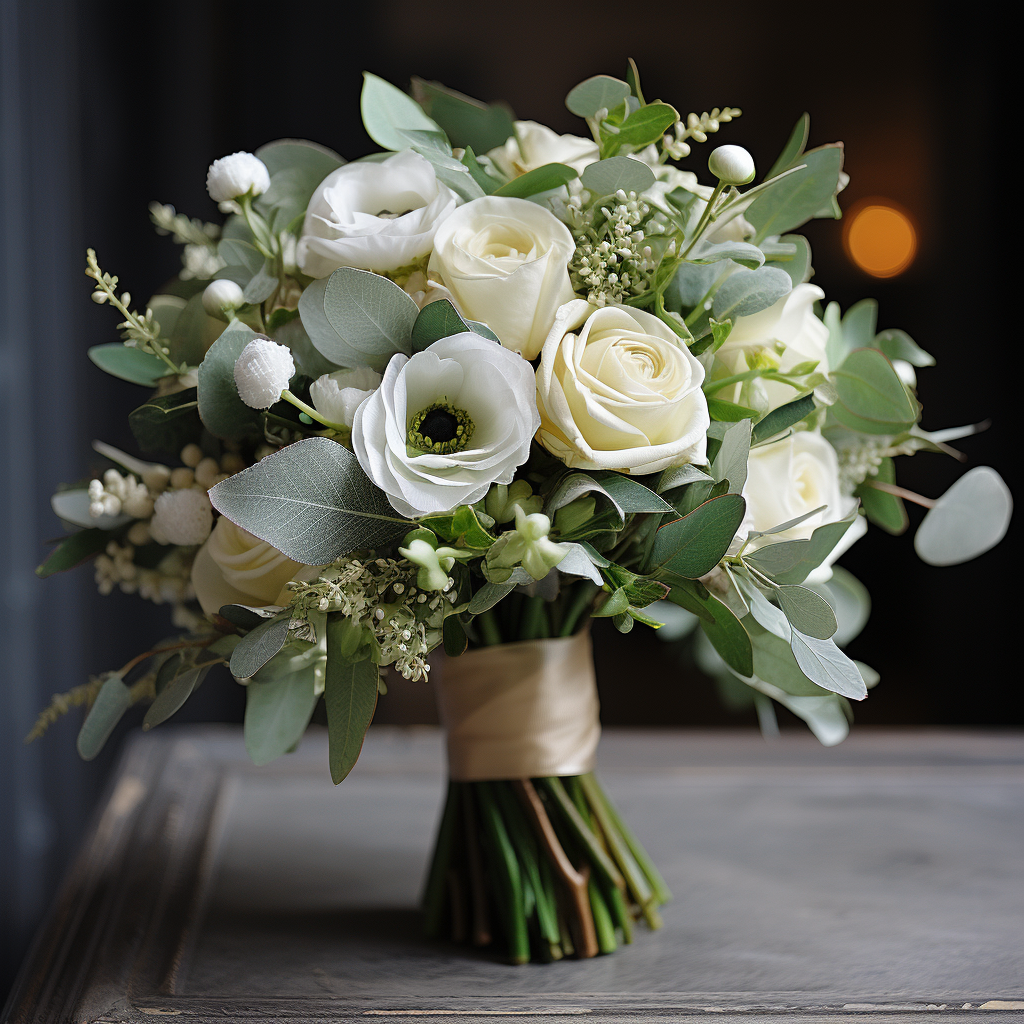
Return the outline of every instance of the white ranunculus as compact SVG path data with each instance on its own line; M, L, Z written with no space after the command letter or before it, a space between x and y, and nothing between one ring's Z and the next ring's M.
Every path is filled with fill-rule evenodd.
M536 358L552 324L558 307L575 297L567 268L576 246L569 229L544 207L524 199L488 196L464 204L438 228L428 268L449 290L457 307L467 317L486 324L507 348L520 352L526 359Z
M289 604L291 596L284 584L294 579L309 578L318 570L294 561L275 548L244 530L225 517L220 515L210 536L196 554L191 573L192 584L200 604L207 615L215 614L223 605L235 603L257 607Z
M464 333L440 340L410 358L398 354L391 358L379 389L356 409L352 430L353 449L366 474L386 493L392 505L403 515L414 516L447 511L482 499L493 482L507 484L529 455L531 441L539 423L532 366L518 355L476 334Z
M515 133L501 146L491 150L486 154L500 171L513 178L550 163L565 163L581 174L585 167L599 159L599 148L593 140L569 134L560 135L548 127L532 121L515 121Z
M798 431L785 439L752 449L749 456L747 479L742 492L747 504L745 517L736 535L739 542L751 531L764 532L825 505L824 510L782 533L752 540L745 550L749 551L765 544L789 540L808 539L818 526L844 518L857 504L857 499L841 494L838 461L834 448L816 431ZM823 564L808 577L809 582L825 582L832 576L831 564L867 531L864 517L858 517Z
M212 199L218 203L232 200L248 195L257 196L266 192L270 186L270 174L265 164L253 154L246 152L237 152L214 161L208 169L207 188Z
M351 427L356 409L381 384L382 375L366 366L354 369L344 369L321 376L310 385L310 395L313 405L319 413L332 422Z
M744 372L747 368L747 355L761 352L774 360L778 359L778 367L783 373L805 362L817 362L817 372L829 373L826 351L829 331L813 311L813 304L824 298L824 292L817 285L800 284L770 307L750 316L736 318L727 340L716 354L721 376ZM795 400L796 393L790 386L769 380L759 382L766 396L769 410ZM740 385L717 392L716 396L738 402Z
M323 279L342 266L386 272L408 266L430 253L437 227L456 209L457 196L438 180L431 162L409 149L377 162L354 162L342 166L323 179L310 200L297 250L298 267L309 276Z
M706 432L711 420L702 387L704 368L663 322L649 313L623 306L607 306L596 310L582 299L562 306L544 347L537 375L538 406L542 419L537 441L572 468L617 470L636 475L649 474L681 463L706 463Z
M286 389L296 370L293 357L289 349L262 335L258 335L247 344L235 361L233 375L240 399L249 407L257 409L267 409L280 400L282 392Z

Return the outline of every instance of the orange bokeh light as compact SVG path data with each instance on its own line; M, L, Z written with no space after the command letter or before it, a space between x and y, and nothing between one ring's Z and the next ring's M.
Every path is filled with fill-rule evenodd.
M904 272L913 262L917 249L917 232L909 215L894 203L884 199L869 199L861 202L846 217L843 236L844 246L849 257L861 270L876 278L890 278Z

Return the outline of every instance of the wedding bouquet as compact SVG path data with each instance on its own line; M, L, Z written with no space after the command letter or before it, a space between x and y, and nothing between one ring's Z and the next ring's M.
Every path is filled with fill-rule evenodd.
M653 927L669 891L591 773L599 730L588 626L598 616L620 629L699 626L712 669L799 714L825 743L844 737L851 706L878 677L839 649L864 622L864 587L832 564L872 524L895 534L907 528L904 498L930 506L914 541L924 560L945 565L979 555L1001 539L1011 513L1008 489L992 469L974 468L935 502L897 486L893 459L922 450L956 454L947 443L974 430L923 431L915 372L934 360L901 330L876 330L876 304L866 299L842 314L813 283L809 243L793 231L813 217L839 217L843 151L839 143L808 149L806 115L760 183L748 151L728 144L711 151L704 176L676 165L741 112L732 107L683 116L669 103L646 101L633 64L625 81L598 75L572 89L566 106L586 123L590 137L564 135L419 79L410 95L367 73L360 103L366 130L382 151L350 162L318 144L288 139L214 161L206 182L226 221L206 224L154 203L155 227L183 245L183 270L139 312L89 250L93 299L120 312L122 340L89 350L95 365L151 392L128 417L142 459L96 441L95 450L113 464L93 481L55 494L54 512L74 528L38 570L43 577L93 558L101 594L117 588L172 607L178 633L52 702L33 734L75 704L89 706L77 747L92 758L130 705L146 701L145 729L172 717L218 663L246 687L245 745L258 765L294 748L323 700L332 778L339 783L354 765L389 670L426 681L435 648L446 653L437 692L448 737L451 784L424 896L429 931L503 946L513 962L612 951L642 915Z

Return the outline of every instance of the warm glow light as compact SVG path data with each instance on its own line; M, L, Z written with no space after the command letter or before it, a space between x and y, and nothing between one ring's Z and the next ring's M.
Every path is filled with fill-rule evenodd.
M844 246L851 260L861 269L874 277L887 278L895 276L906 270L913 261L917 248L917 235L912 221L907 213L888 200L870 199L858 204L846 219L844 234Z

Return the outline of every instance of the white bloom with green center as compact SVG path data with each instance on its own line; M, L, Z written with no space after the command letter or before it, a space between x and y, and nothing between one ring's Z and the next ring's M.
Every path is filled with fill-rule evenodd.
M394 508L403 515L414 516L449 511L463 504L472 504L485 496L492 483L508 484L529 455L531 441L540 423L535 394L534 371L528 362L517 354L475 334L465 333L443 339L409 358L398 354L391 359L379 389L358 407L352 425L352 447L366 474L385 492Z

